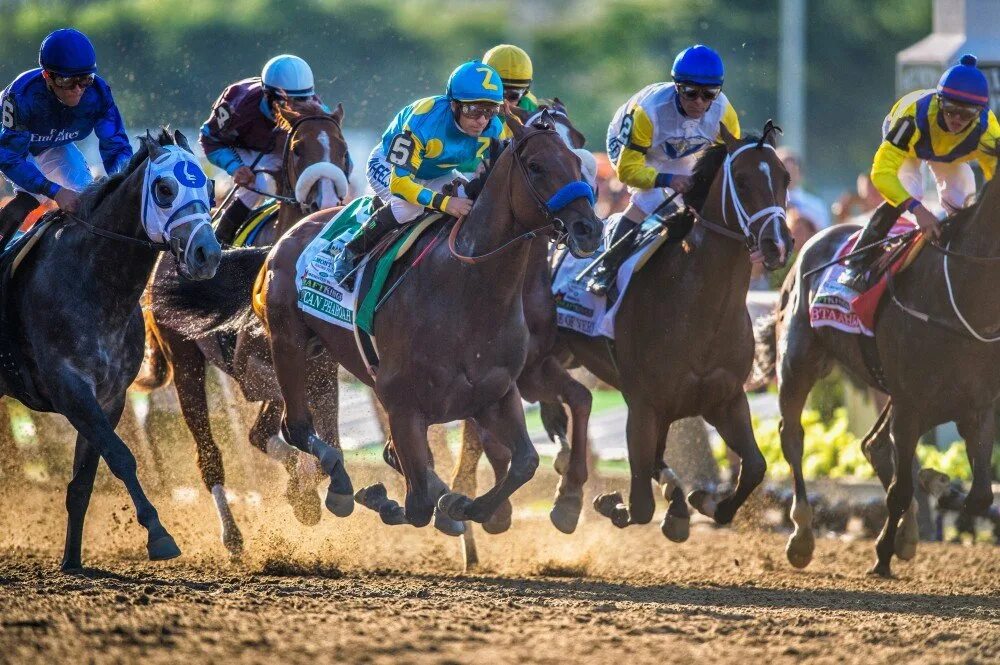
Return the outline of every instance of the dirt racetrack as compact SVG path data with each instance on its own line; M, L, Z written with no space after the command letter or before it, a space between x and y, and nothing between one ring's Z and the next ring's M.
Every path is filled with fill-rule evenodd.
M63 491L54 486L4 491L0 516L0 662L85 662L351 662L733 662L963 663L1000 661L1000 549L989 546L922 545L916 561L896 564L897 580L871 579L863 573L873 559L872 543L820 539L812 566L794 572L783 559L783 536L755 531L745 515L732 530L696 524L689 542L675 546L664 539L655 524L619 531L585 508L584 521L574 536L558 534L536 510L527 516L516 511L513 530L501 536L478 538L484 566L475 574L461 574L456 541L431 530L382 526L374 514L359 511L344 521L325 515L317 528L299 526L278 496L265 495L260 504L236 503L235 511L248 543L244 561L230 564L217 540L217 521L205 491L193 503L160 498L156 503L185 553L179 560L156 564L144 560L144 539L125 496L115 488L95 496L86 530L85 572L69 576L58 571L64 524Z

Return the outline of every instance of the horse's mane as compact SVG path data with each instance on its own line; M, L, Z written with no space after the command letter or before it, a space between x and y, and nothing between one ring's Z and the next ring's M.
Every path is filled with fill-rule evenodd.
M297 104L294 109L290 107L275 106L275 123L278 128L286 132L290 132L294 123L301 117L307 117L329 115L322 105L315 101L308 101Z
M80 194L80 207L78 216L84 219L88 219L105 198L141 166L148 156L146 145L140 140L138 150L134 153L127 166L117 173L98 179L86 187ZM153 139L163 146L176 144L166 127L161 127L158 134Z
M695 165L692 174L693 183L691 189L683 195L685 204L700 212L706 201L712 184L728 153L727 146L723 143L716 143L702 152ZM747 134L740 141L741 145L761 142L761 135Z

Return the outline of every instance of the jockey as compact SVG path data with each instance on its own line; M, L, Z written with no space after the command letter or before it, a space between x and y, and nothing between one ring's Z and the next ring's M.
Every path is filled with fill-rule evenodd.
M736 111L721 90L725 78L722 58L709 46L693 45L676 55L671 72L673 83L653 83L638 92L618 109L608 129L607 142L608 155L620 181L628 187L631 199L607 246L612 247L627 234L631 235L607 253L588 284L588 289L602 296L614 282L620 265L630 253L635 229L665 201L671 192L682 194L690 189L692 182L690 174L700 152L720 139L720 126L724 126L735 138L741 135ZM661 211L661 217L679 207L675 205L668 211Z
M977 67L975 55L966 55L943 74L936 89L912 92L898 100L883 122L883 140L874 157L870 178L888 204L881 205L865 227L855 246L862 247L884 239L903 210L912 213L921 229L936 239L939 233L938 218L921 203L923 192L920 164L926 161L934 177L942 206L950 212L966 207L975 191L975 180L968 161L978 161L986 181L992 180L997 164L996 144L1000 136L1000 126L994 113L988 108L989 94L987 79ZM868 251L850 260L839 281L859 291L864 289L863 270L874 251Z
M39 67L20 74L0 95L0 171L14 186L17 195L0 210L0 247L7 245L30 211L39 205L39 198L53 199L60 209L73 213L79 208L79 192L93 180L83 154L74 144L95 131L99 140L99 149L106 172L111 175L127 165L133 153L110 88L104 80L95 74L97 67L95 50L86 35L74 29L60 29L51 33L42 41L39 53Z
M467 215L473 202L460 193L450 196L441 193L442 188L459 176L456 166L483 158L492 141L500 137L504 127L498 114L503 101L502 82L496 70L478 61L469 61L456 68L448 79L446 94L421 99L403 108L392 121L369 157L367 174L370 186L385 204L366 223L338 256L333 277L350 289L353 281L349 276L360 259L397 225L413 221L427 208L456 217Z
M283 168L281 131L276 128L275 116L278 107L303 101L321 102L315 94L313 71L303 59L293 55L283 54L272 58L264 65L261 76L246 79L228 86L215 103L207 121L202 125L199 140L209 162L231 175L236 186L249 187L270 194L277 193L277 177ZM223 212L216 231L220 243L231 244L238 229L249 218L251 211L262 203L266 195L242 188Z
M509 44L501 44L492 48L483 55L483 63L492 67L499 73L503 84L503 96L505 105L508 109L512 105L532 113L538 109L538 101L529 89L532 83L533 67L530 57L524 50L517 46Z

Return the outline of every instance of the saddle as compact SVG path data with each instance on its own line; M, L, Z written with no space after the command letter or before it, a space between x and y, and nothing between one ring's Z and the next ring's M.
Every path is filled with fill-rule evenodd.
M263 228L277 216L280 208L279 202L272 200L253 210L247 221L240 227L235 236L233 242L232 247L248 247L253 245L258 233Z
M26 369L21 347L23 339L19 317L11 304L11 292L14 275L21 264L44 234L61 215L58 211L49 211L24 234L9 245L0 256L0 375L6 387L6 394L16 399L35 411L52 411L51 404L37 393L29 372Z

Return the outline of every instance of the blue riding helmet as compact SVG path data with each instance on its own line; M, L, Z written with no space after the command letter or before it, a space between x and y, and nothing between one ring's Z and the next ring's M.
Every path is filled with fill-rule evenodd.
M503 103L503 84L499 73L493 68L479 61L469 61L456 68L449 77L447 85L446 95L451 100L461 102L470 102L483 101L498 104Z
M74 76L92 74L97 71L96 52L91 42L83 33L71 28L64 28L52 32L42 41L39 52L39 65L45 70L61 76Z
M698 44L682 50L675 58L671 72L674 82L705 86L722 86L724 78L724 67L720 55L713 49L704 45Z
M982 71L977 68L977 58L971 54L966 54L961 57L960 63L946 70L938 82L937 91L942 97L955 102L983 106L989 103L989 90L987 80Z

